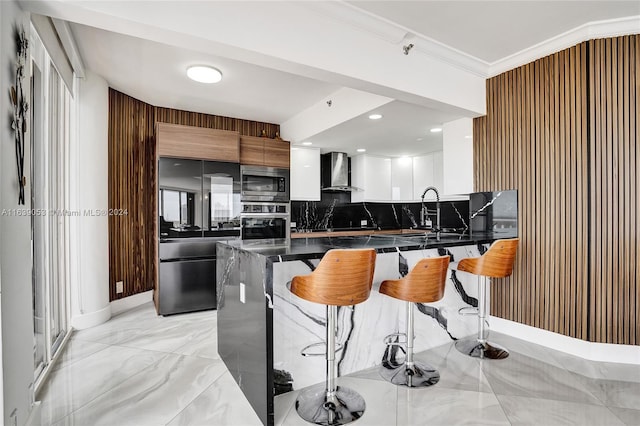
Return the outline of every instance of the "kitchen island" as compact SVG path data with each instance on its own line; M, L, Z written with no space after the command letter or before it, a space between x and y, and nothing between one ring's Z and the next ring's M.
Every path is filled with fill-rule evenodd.
M272 425L279 404L273 402L288 392L324 382L324 345L314 345L325 340L325 307L301 299L290 293L288 285L294 276L310 274L327 250L337 248L374 248L377 252L373 289L368 301L353 307L339 307L337 341L340 350L336 353L338 375L343 376L380 364L384 358L400 355L386 347L385 336L404 331L404 302L380 295L377 290L383 280L403 277L421 258L449 254L454 262L462 258L480 256L493 240L517 237L515 228L486 233L441 236L439 241L432 235L380 235L324 238L303 238L272 243L239 241L217 244L218 320L218 352L264 425ZM416 304L416 332L415 351L422 351L474 333L477 326L475 317L458 315L460 307L477 306L475 278L467 274L450 271L443 299L435 304Z

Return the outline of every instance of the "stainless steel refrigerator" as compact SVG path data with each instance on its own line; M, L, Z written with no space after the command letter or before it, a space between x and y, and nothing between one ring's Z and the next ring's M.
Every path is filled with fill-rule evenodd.
M159 282L156 296L158 300L158 314L166 315L216 308L216 242L240 238L240 166L236 163L218 162L173 158L161 158L158 165L159 199L158 205L159 225Z

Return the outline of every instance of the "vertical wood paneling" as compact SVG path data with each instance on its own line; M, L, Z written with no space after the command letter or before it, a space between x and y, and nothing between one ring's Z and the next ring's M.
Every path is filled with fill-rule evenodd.
M115 209L127 209L127 216L109 216L109 293L112 300L154 289L157 278L157 193L154 129L156 122L162 122L234 131L246 136L260 136L264 133L268 137L274 138L279 129L279 125L152 106L114 90L109 89L109 118L108 155L109 207ZM116 281L123 281L124 293L116 294Z
M152 289L156 274L155 266L156 246L150 242L149 236L153 234L155 210L153 200L156 196L155 183L155 144L153 138L153 107L116 91L109 90L109 208L126 210L127 215L109 216L109 257L110 275L109 284L110 300L131 295ZM123 281L124 293L116 294L115 281Z
M640 71L640 35L634 35L586 42L489 79L487 83L487 116L474 119L474 175L476 191L518 189L520 245L512 276L505 280L495 280L492 290L492 315L582 339L605 343L640 344L639 314L640 296L640 218L638 211L640 204L640 152L637 144L640 139L640 129L638 116Z
M591 153L590 181L592 212L589 258L592 263L589 273L591 292L589 340L608 343L640 344L640 335L637 323L640 319L637 310L640 288L637 265L640 261L638 246L638 192L640 188L638 173L638 107L638 63L640 55L639 45L640 35L592 40L588 49L591 53L589 91L595 101L590 103L589 114L590 129L589 146Z
M587 267L585 253L579 256L577 240L582 237L578 231L587 219L586 211L576 207L578 200L588 195L586 182L578 176L582 169L575 163L587 153L586 122L576 120L586 99L587 86L580 74L585 56L580 54L580 45L492 78L487 83L487 109L485 139L477 138L482 131L481 118L474 121L476 165L487 170L476 170L476 190L497 190L518 189L519 228L520 244L512 276L504 280L495 280L492 289L492 314L533 326L585 339L582 325L586 320L586 292L582 291L585 283L576 272Z

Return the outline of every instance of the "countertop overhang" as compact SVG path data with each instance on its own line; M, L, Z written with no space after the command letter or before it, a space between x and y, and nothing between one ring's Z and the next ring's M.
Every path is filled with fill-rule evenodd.
M374 248L379 253L423 249L443 248L457 246L490 243L499 239L516 238L518 232L514 229L491 232L483 232L458 235L446 234L437 239L435 234L421 235L393 235L381 234L361 236L343 236L312 238L301 238L286 240L272 240L265 242L258 240L243 241L239 240L218 243L261 255L272 261L284 261L317 258L332 249L351 249Z

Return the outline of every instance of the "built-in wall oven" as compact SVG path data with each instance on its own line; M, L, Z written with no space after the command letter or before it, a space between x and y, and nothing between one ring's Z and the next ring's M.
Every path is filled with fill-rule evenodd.
M249 166L243 165L241 168L241 196L243 202L263 202L286 203L290 202L290 197L289 178L290 174L289 169L285 169L261 166Z
M278 241L282 240L287 241L290 237L290 218L289 203L255 202L243 202L240 216L241 220L241 236L242 240L269 240Z

